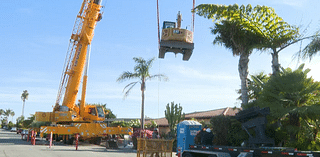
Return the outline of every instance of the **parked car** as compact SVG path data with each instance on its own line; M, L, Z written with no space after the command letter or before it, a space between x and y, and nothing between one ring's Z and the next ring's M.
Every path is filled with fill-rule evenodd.
M10 131L11 132L16 132L17 130L17 128L16 127L12 127Z
M24 140L26 140L28 136L29 130L23 130L21 133L23 141Z

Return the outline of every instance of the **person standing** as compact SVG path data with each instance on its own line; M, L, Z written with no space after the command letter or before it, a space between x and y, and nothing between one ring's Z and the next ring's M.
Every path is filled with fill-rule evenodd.
M213 133L212 133L210 128L207 128L205 134L204 132L203 140L203 144L206 145L212 145L213 143L214 136Z
M152 134L152 139L158 139L159 137L158 129L156 128L155 128Z
M200 139L201 139L200 143L203 144L205 143L205 136L207 128L207 125L205 125L205 127L201 130L199 134L200 134Z

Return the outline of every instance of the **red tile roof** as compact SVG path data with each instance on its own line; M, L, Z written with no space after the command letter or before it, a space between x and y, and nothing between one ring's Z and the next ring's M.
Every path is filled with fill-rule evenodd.
M185 119L193 119L191 118L198 119L209 119L215 116L222 115L233 116L241 110L240 108L232 108L228 107L226 108L219 109L213 110L205 111L189 113L185 114ZM168 122L166 118L160 118L158 119L153 119L158 125L159 126L168 126ZM151 123L150 120L148 120L144 123L146 124Z

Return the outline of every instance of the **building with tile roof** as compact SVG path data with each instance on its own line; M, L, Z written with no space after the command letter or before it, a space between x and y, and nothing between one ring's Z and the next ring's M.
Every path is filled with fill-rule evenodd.
M200 122L201 121L202 121L206 124L210 124L210 120L212 117L221 115L228 116L233 116L241 110L241 108L232 108L228 107L226 108L216 109L214 110L204 111L188 113L185 114L185 120L195 119L196 120ZM146 120L145 124L150 124L152 120L156 122L158 126L160 134L167 133L171 130L169 130L169 125L167 120L164 116L164 118L154 119Z

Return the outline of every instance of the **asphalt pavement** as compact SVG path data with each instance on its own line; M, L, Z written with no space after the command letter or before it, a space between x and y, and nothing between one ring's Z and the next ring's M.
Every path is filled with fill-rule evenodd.
M103 146L96 145L83 143L79 145L78 149L77 151L74 145L66 145L59 143L55 142L53 146L49 149L49 142L45 141L45 139L41 139L36 141L36 145L31 145L31 143L21 139L21 135L15 132L11 132L8 130L0 129L0 157L101 157L136 157L136 150L129 148L111 149L107 149Z

